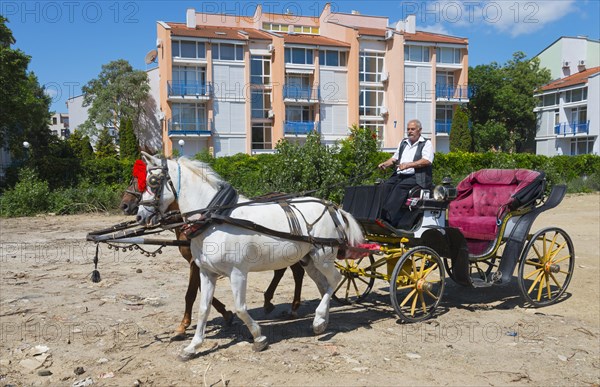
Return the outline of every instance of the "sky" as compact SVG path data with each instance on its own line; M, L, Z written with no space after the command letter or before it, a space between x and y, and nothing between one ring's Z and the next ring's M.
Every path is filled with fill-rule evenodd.
M8 1L0 0L0 13L9 19L8 25L16 40L14 47L20 49L32 58L29 66L52 99L51 111L67 112L66 99L81 94L81 88L100 73L102 65L118 59L127 59L135 69L147 70L157 65L145 65L144 56L156 46L156 21L185 22L186 8L195 8L197 12L222 13L244 16L253 14L257 3L262 3L264 12L283 13L287 10L305 16L319 16L327 1L223 1L166 1L162 0L122 1L113 0L101 1L66 0L54 1ZM390 23L405 19L408 14L416 14L417 30L421 30L469 38L469 66L475 66L495 62L502 64L509 60L514 52L521 51L529 57L535 56L561 36L585 36L595 40L600 39L600 0L498 0L494 1L460 0L416 1L393 0L377 1L329 1L334 12L350 13L353 9L364 15L387 16Z

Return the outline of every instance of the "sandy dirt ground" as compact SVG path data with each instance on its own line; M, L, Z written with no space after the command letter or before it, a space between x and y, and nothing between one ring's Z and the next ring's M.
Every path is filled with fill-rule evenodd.
M267 386L290 385L346 386L360 385L596 385L600 384L600 194L568 195L558 208L540 216L531 230L554 225L565 229L575 242L576 258L575 272L565 301L539 309L525 308L515 279L511 286L472 289L459 287L448 278L438 317L418 324L401 324L390 305L386 282L378 282L364 305L342 306L332 301L330 324L324 335L313 336L311 324L318 297L316 286L306 278L299 319L286 319L294 291L291 272L286 273L275 298L276 309L267 316L262 309L263 294L273 273L250 273L248 291L248 310L260 323L271 344L264 352L253 353L250 334L237 317L229 328L213 308L209 318L207 337L198 357L183 363L176 356L194 333L190 326L186 342L170 340L182 316L188 271L186 263L172 246L154 257L146 257L135 251L117 252L101 246L99 269L103 280L97 284L90 282L95 245L84 241L86 233L130 219L123 216L91 215L67 216L46 216L0 220L0 386L17 385L152 385ZM232 305L228 279L218 282L216 296L228 305Z

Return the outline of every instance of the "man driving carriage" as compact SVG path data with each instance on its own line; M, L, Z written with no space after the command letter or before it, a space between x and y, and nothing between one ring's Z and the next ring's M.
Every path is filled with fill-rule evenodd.
M395 164L396 169L392 176L384 183L387 192L381 212L381 219L398 228L403 228L407 225L403 218L406 212L405 203L411 189L418 186L424 189L432 187L432 166L434 155L431 141L421 136L422 124L418 119L411 119L407 125L407 137L402 140L393 156L377 166L381 169L385 169Z

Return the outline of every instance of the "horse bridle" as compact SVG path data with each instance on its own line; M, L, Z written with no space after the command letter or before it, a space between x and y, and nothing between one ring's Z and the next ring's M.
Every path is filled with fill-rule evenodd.
M168 184L171 191L175 197L176 201L178 198L178 193L169 174L167 160L163 157L161 160L161 166L152 167L147 169L147 189L154 195L152 199L139 201L139 205L149 210L154 215L159 217L159 223L169 215L164 213L160 210L160 202L166 185ZM135 195L141 199L143 193L135 192ZM160 170L159 174L151 173L156 170Z

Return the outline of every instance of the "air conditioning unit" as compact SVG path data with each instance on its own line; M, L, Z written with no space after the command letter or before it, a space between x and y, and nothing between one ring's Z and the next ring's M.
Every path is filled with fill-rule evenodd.
M165 113L161 111L161 112L158 113L158 116L159 120L164 120L165 116Z
M269 110L268 113L268 118L273 118L275 115L273 110Z
M385 34L385 38L383 39L388 40L393 38L393 36L394 32L391 30L386 30Z
M382 72L381 78L381 82L385 82L388 81L389 77L389 72L384 72L383 74Z
M273 44L269 44L267 47L267 49L271 54L275 49L275 48Z
M578 62L578 66L585 66L585 60L579 60Z
M570 62L568 61L563 61L562 67L564 68L566 67L570 67Z
M156 46L157 48L161 48L162 46L162 41L161 39L157 39L156 42Z
M383 105L380 109L380 114L382 117L388 114L388 109L384 106Z

